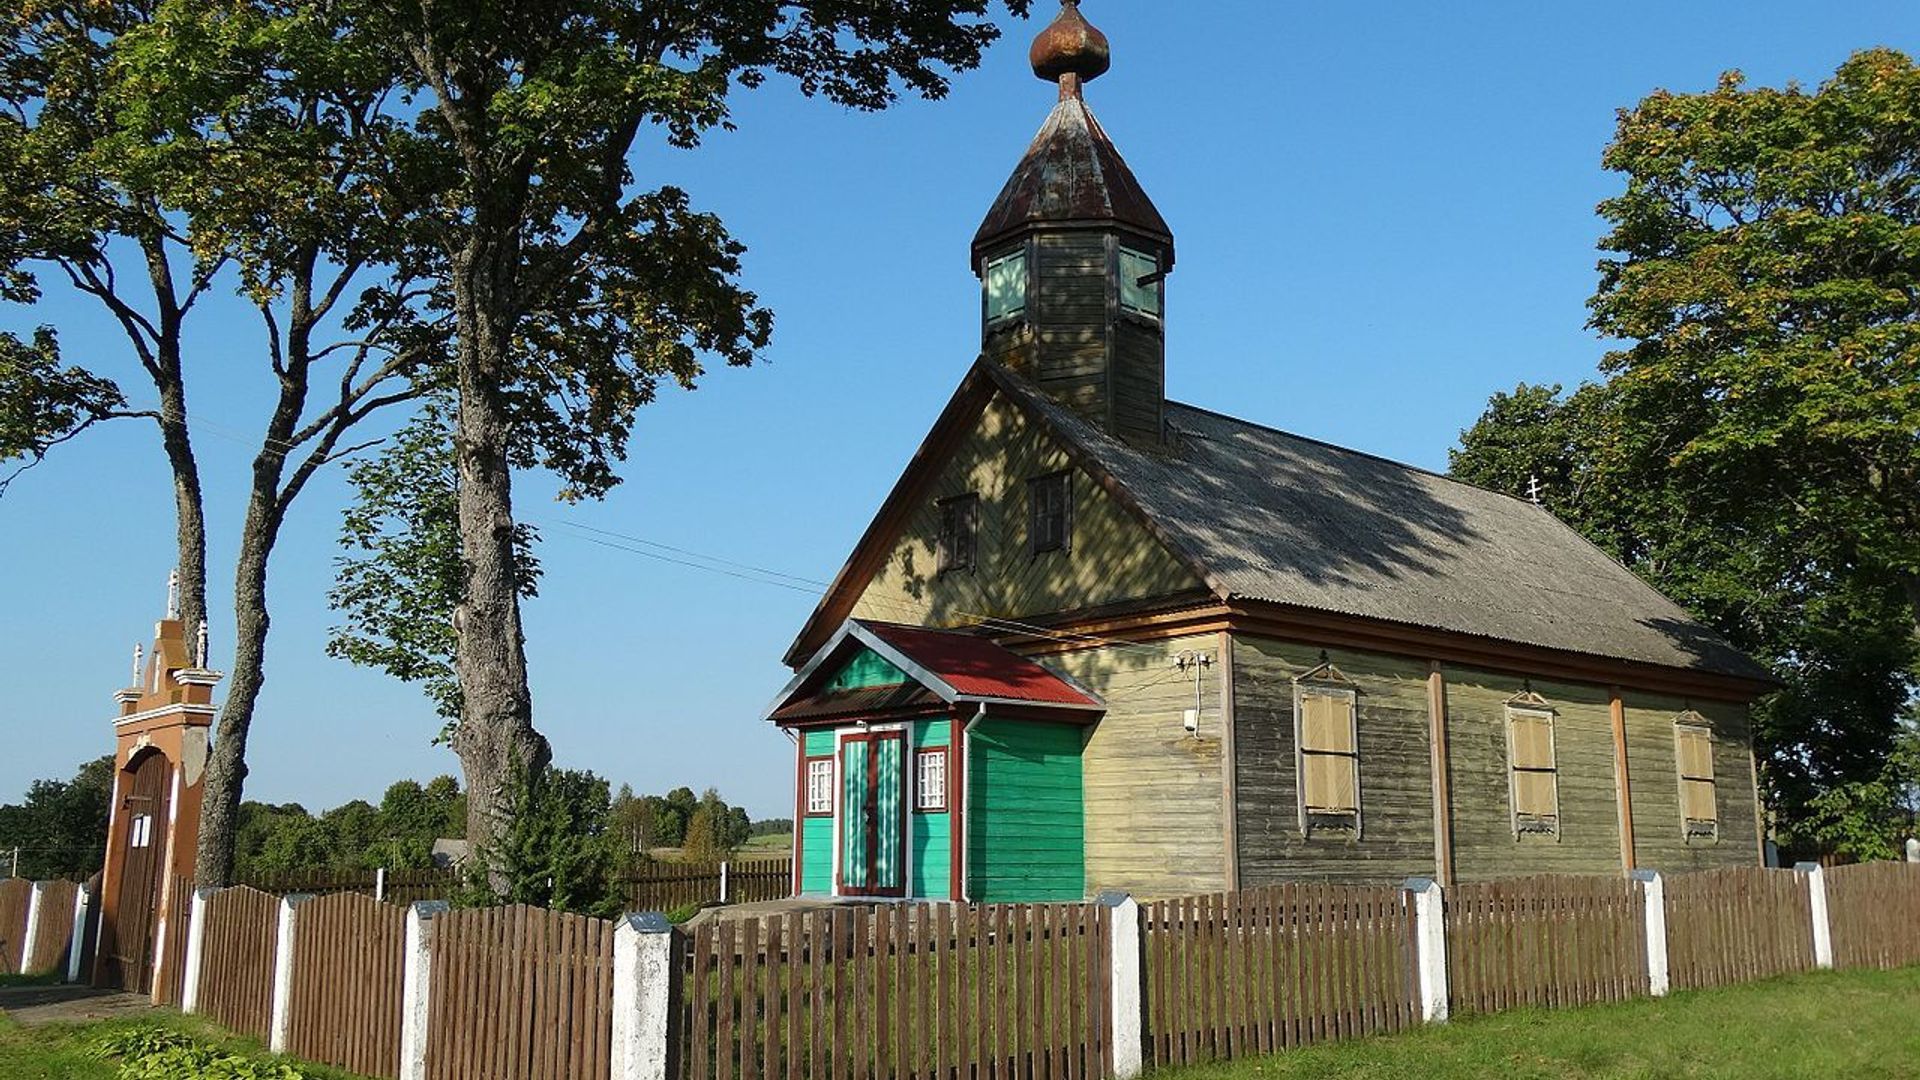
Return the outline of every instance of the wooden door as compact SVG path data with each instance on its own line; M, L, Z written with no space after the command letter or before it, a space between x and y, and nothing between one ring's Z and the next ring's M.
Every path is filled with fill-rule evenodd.
M906 896L905 734L897 731L845 736L842 740L840 768L842 788L839 827L840 870L837 891L843 895L890 897Z
M139 759L116 818L116 833L112 841L123 850L115 916L111 925L102 925L102 946L107 958L104 977L107 984L138 993L148 993L152 985L155 927L167 853L170 764L164 755L151 751Z

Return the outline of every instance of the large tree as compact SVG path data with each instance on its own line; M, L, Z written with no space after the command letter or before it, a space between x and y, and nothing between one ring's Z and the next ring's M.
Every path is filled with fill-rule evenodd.
M1771 811L1789 834L1819 833L1842 791L1878 797L1901 790L1906 781L1888 770L1919 658L1902 588L1885 573L1841 572L1830 564L1825 530L1798 517L1777 518L1756 508L1750 492L1727 476L1717 484L1675 465L1669 448L1702 421L1678 401L1661 410L1627 407L1617 380L1562 395L1558 387L1524 385L1495 397L1452 455L1453 476L1524 498L1535 491L1547 508L1770 668L1783 684L1755 709L1755 738ZM1887 802L1881 824L1897 827L1896 807ZM1911 757L1892 758L1902 768Z
M729 94L781 75L803 92L859 109L884 109L904 90L939 98L951 72L972 68L999 31L985 19L989 0L783 2L779 0L488 0L448 5L427 0L344 0L327 6L341 49L379 58L398 93L386 103L408 129L388 142L390 165L368 173L374 194L416 208L409 225L436 271L436 299L452 317L455 342L447 380L459 402L454 437L464 594L457 608L455 669L463 707L453 740L470 790L469 839L497 851L511 775L545 766L550 750L535 728L522 638L513 497L513 470L536 465L556 472L568 497L597 497L613 487L635 412L665 380L692 387L707 358L746 364L768 343L772 317L738 281L742 249L717 218L694 209L687 193L634 176L629 155L642 136L686 149L729 120ZM1029 0L1003 0L1005 8L1024 15Z
M181 615L191 626L205 616L206 511L186 394L193 365L182 342L186 319L215 288L231 288L261 319L257 361L276 387L251 464L234 571L234 656L209 764L196 876L208 884L228 881L251 722L265 678L268 564L291 504L321 468L355 450L346 437L368 414L417 394L409 378L444 347L444 329L421 300L404 235L405 207L364 198L361 167L389 121L380 114L381 85L358 80L364 65L330 47L325 22L308 18L272 20L244 8L121 0L38 0L7 9L0 63L0 269L6 300L32 301L46 274L94 300L124 336L129 356L152 386L155 406L128 410L122 387L91 366L62 368L53 331L0 341L0 353L18 359L0 383L0 454L37 461L50 446L101 420L134 415L155 421L174 485ZM289 57L303 58L298 72L282 66Z
M1591 302L1593 329L1627 343L1606 358L1623 409L1639 418L1689 496L1742 499L1750 526L1808 538L1806 574L1883 576L1902 590L1913 625L1920 626L1920 71L1904 54L1882 49L1856 53L1817 91L1749 87L1736 71L1702 94L1655 93L1622 114L1603 162L1625 177L1625 189L1599 206L1609 225L1599 289Z

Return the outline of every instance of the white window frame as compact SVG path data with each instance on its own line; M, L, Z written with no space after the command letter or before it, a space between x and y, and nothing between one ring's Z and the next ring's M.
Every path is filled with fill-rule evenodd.
M1308 755L1304 748L1304 699L1309 694L1346 699L1351 741L1354 799L1352 840L1360 840L1363 834L1363 795L1358 734L1358 693L1353 687L1312 682L1294 684L1293 714L1296 804L1300 835L1304 838L1312 837L1306 800L1305 760Z
M1675 718L1673 723L1676 790L1679 807L1679 828L1683 842L1703 839L1718 842L1719 836L1718 768L1714 760L1715 736L1711 721L1696 712L1688 711ZM1701 820L1688 817L1686 811L1686 790L1688 777L1682 762L1681 739L1683 731L1697 731L1705 738L1711 775L1706 778L1713 788L1715 815L1711 822L1711 833L1699 837L1690 831L1690 823Z
M1558 780L1557 725L1557 713L1552 708L1538 705L1520 705L1508 704L1505 709L1509 796L1510 828L1517 842L1522 834L1519 822L1516 776L1522 770L1515 763L1514 720L1517 715L1544 720L1548 726L1550 770L1553 776L1553 828L1550 834L1557 843L1562 835L1562 822ZM1543 770L1527 769L1529 773ZM1529 835L1540 835L1537 831Z
M949 748L945 746L914 747L914 812L943 813L949 811L949 760ZM929 765L937 760L938 783L930 783L928 776ZM937 802L929 803L929 796L936 798Z
M825 817L837 814L837 757L811 756L806 761L807 790L806 817ZM824 805L818 798L821 792L819 780L824 776Z

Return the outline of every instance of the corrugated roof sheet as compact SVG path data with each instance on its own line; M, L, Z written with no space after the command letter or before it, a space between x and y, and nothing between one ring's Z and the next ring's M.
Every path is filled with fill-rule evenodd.
M1168 402L1169 447L1150 453L1107 435L1010 372L994 370L995 378L1112 476L1175 547L1227 595L1619 659L1761 679L1769 674L1671 601L1541 507L1416 468L1182 404Z
M938 630L862 619L861 625L958 691L963 697L1004 699L1016 701L1101 708L1101 703L1052 671L992 641L966 631Z

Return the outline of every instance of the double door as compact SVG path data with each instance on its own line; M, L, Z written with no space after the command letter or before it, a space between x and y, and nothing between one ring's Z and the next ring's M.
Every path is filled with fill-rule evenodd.
M907 863L905 796L906 733L889 731L842 735L839 748L840 800L837 892L845 896L903 897L906 893Z

